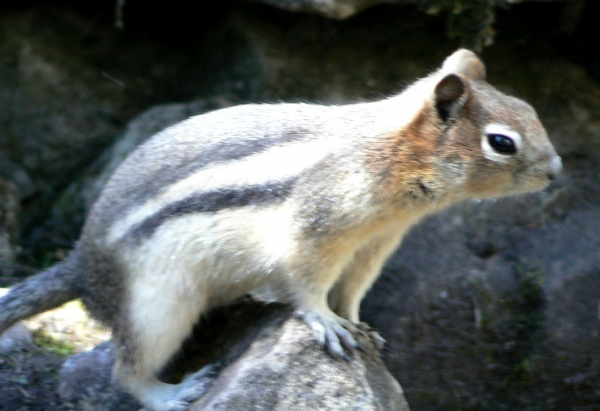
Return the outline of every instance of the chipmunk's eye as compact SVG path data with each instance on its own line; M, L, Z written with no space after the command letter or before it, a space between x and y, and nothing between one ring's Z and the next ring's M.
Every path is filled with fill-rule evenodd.
M517 150L514 142L511 138L501 134L489 134L487 135L490 146L497 152L501 154L506 154L508 155L516 153Z

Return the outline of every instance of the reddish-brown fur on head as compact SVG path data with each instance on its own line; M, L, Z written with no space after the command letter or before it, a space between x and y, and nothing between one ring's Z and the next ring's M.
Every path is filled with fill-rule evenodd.
M381 181L380 198L412 205L443 205L471 197L490 197L541 189L560 171L560 159L547 139L547 135L534 110L527 103L499 92L485 81L485 66L471 51L459 50L447 59L439 71L414 85L398 97L399 110L414 104L421 107L407 124L403 124L381 141L380 154L370 159L371 168L375 170ZM493 130L506 130L506 134L517 140L518 150L514 153L495 152L489 142L491 126ZM401 101L404 94L414 102Z

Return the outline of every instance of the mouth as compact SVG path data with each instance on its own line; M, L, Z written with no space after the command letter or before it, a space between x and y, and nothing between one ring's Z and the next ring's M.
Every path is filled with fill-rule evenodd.
M541 173L537 173L528 177L523 178L523 181L516 187L518 187L514 194L527 193L532 192L541 191L547 188L557 177L559 173L552 172L548 172L544 171Z
M562 160L560 156L553 154L550 159L545 161L532 169L528 175L522 176L523 180L523 184L519 184L524 188L521 192L530 192L543 190L549 186L552 182L558 178L562 170Z

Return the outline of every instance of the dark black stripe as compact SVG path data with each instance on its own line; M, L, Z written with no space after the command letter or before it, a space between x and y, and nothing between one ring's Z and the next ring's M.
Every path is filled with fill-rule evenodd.
M148 165L146 174L138 175L135 183L125 187L120 187L118 198L111 199L111 215L124 213L128 210L156 196L163 190L178 181L183 179L200 170L215 163L234 161L263 152L275 146L300 140L306 136L309 131L302 129L293 129L277 134L267 135L255 140L242 140L219 143L208 149L198 152L197 148L192 146L188 149L184 146L177 146L175 155L165 152L160 155L151 154L151 158L144 158L138 155L136 162ZM161 144L160 151L164 151L162 145L168 138L169 129L166 136L158 140ZM155 150L150 148L150 152Z
M238 189L225 189L196 193L184 199L168 205L153 215L133 227L127 234L127 239L137 244L142 240L153 235L158 228L169 219L189 214L217 212L229 208L237 208L246 206L267 205L283 200L289 195L297 179L295 178L281 183L270 183L263 185L250 186Z

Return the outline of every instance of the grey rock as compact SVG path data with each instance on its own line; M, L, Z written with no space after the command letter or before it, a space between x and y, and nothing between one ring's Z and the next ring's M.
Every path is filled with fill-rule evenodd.
M449 45L431 45L431 40L421 36L416 27L407 21L393 18L388 22L367 22L363 25L342 24L310 16L306 18L290 18L283 20L265 18L255 11L234 11L225 23L223 29L238 43L244 46L242 50L235 50L232 65L240 71L225 72L235 81L224 81L220 88L230 87L221 91L228 96L245 93L244 97L252 101L309 101L333 104L340 104L359 100L372 99L398 92L406 82L427 74L430 69L437 66L454 48ZM408 42L393 41L400 31L412 41ZM421 53L426 48L429 53ZM407 58L416 55L420 58Z
M417 4L426 9L432 14L437 13L451 6L439 1L431 0L251 0L249 1L259 2L290 11L297 12L306 12L315 13L329 18L338 19L344 19L352 16L378 4ZM453 3L454 8L453 13L458 14L473 6L469 1L457 1ZM579 13L583 7L580 3L579 5L566 9L574 13ZM492 9L495 3L491 1L486 4ZM568 21L562 24L571 25L575 23ZM553 0L558 1L568 2L571 0ZM486 7L485 2L479 7ZM511 0L506 1L510 4ZM571 3L577 3L572 0Z
M35 187L30 177L24 168L10 160L9 155L5 152L0 150L0 178L12 183L18 190L20 199L24 199L29 197L35 193Z
M34 341L31 332L27 329L23 323L17 323L4 332L0 337L0 355L10 355L10 354L23 349L31 349L35 347Z
M10 147L8 154L11 160L23 167L30 181L20 171L13 180L27 195L48 191L58 184L66 182L71 172L89 161L93 152L87 149L108 143L118 129L110 117L119 105L117 98L107 100L106 96L120 96L122 88L98 75L97 71L83 60L80 53L69 51L69 43L74 37L68 39L60 38L64 33L55 30L43 20L57 22L62 19L50 10L41 9L19 14L0 14L0 24L3 28L4 40L0 49L0 90L0 104L3 108L0 114L0 133L3 138L3 147ZM72 29L71 22L67 23L68 17L64 14L62 21L66 30Z
M18 231L18 216L20 207L19 198L19 192L13 184L7 181L0 179L0 276L8 276L13 273L16 254Z
M130 395L122 391L114 382L111 376L112 365L115 359L114 345L109 342L101 344L92 351L70 357L63 365L60 371L58 392L64 404L75 409L85 411L137 411L140 407L138 402Z
M335 360L322 350L315 341L312 334L302 321L293 317L290 311L279 305L264 307L260 304L231 307L226 329L233 333L242 328L247 336L233 342L223 341L227 352L220 360L225 364L207 394L190 407L190 411L213 410L361 410L388 410L409 411L401 387L386 369L368 337L362 337L359 341L366 349L366 354L355 352L350 362Z
M164 381L176 382L185 373L195 371L208 363L217 364L208 392L191 406L189 410L302 410L310 409L331 410L349 409L363 410L386 410L409 411L401 387L386 369L369 339L361 336L359 341L367 350L363 354L355 353L349 362L333 359L316 343L310 331L287 307L277 304L266 306L261 303L244 302L212 312L201 324L178 358L163 374ZM110 410L137 410L138 405L111 382L110 369L114 359L114 346L107 342L91 352L72 357L65 364L61 373L60 393L63 400L77 409Z
M310 12L319 14L330 18L339 19L345 19L367 8L379 3L401 2L398 0L324 0L252 0L257 1L287 10L297 12ZM412 3L415 1L405 1Z

